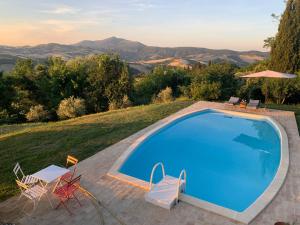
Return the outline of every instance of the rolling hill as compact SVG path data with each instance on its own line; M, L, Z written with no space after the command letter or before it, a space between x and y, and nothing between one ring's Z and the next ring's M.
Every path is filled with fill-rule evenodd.
M121 58L129 62L130 66L139 71L145 72L152 68L155 65L161 64L173 66L188 67L198 62L203 63L208 63L209 61L218 62L227 61L241 66L265 59L269 55L266 52L252 51L215 50L206 48L186 47L176 47L172 48L168 47L160 47L148 46L136 41L132 41L114 37L113 37L102 40L91 41L89 40L85 40L78 43L69 45L53 43L45 44L34 46L12 47L10 46L0 46L0 70L7 70L11 69L18 58L31 58L37 61L42 61L51 56L60 56L66 59L69 59L78 56L83 56L92 54L111 53L115 53L120 54Z

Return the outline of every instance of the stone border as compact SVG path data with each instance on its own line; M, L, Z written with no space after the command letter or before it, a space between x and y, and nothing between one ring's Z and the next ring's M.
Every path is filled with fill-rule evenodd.
M146 132L136 139L133 143L118 159L110 169L107 175L145 190L149 190L149 183L139 179L124 174L119 172L119 169L125 161L136 148L139 145L146 139L157 132L157 131L176 120L194 113L211 109L212 110L236 116L253 119L262 120L268 120L278 132L281 140L281 157L279 167L273 180L263 193L257 198L255 202L251 205L243 212L239 212L201 200L185 194L180 194L180 200L201 208L243 223L248 224L268 205L277 194L285 180L288 171L289 163L289 156L288 137L283 127L276 121L268 116L232 111L224 110L213 108L203 108L201 109L192 109L188 112L175 114L170 116L165 119L158 122L157 126L150 131Z

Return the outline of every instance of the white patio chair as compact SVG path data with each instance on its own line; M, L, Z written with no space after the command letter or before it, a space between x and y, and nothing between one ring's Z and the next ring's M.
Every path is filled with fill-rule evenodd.
M38 179L34 177L29 175L25 175L21 168L19 163L16 163L16 164L13 170L14 173L17 178L17 180L27 185L32 185L38 182Z
M26 185L26 184L18 180L16 180L16 182L21 192L21 193L20 197L24 196L25 197L33 202L33 208L31 213L27 213L24 211L25 205L24 206L22 210L28 215L31 215L36 209L43 195L46 195L47 198L52 208L53 208L52 203L47 194L47 189L46 189L41 185L39 183L31 186Z

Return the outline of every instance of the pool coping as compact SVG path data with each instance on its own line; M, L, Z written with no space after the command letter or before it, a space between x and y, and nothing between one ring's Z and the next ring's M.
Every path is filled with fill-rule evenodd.
M118 171L125 161L136 148L141 143L152 134L175 120L197 112L208 110L213 110L240 117L252 119L264 119L269 121L278 131L281 141L281 155L279 167L273 180L263 193L257 198L255 202L242 212L239 212L202 200L186 194L181 194L179 199L185 202L206 210L226 217L239 222L247 224L249 223L261 213L263 209L269 205L272 200L276 195L284 183L288 171L289 163L289 152L288 137L283 127L274 119L268 116L249 113L226 110L210 107L212 108L193 109L187 112L179 114L174 114L159 122L154 128L138 137L123 153L116 161L108 172L107 175L114 178L148 191L149 189L149 183L139 179L124 174Z

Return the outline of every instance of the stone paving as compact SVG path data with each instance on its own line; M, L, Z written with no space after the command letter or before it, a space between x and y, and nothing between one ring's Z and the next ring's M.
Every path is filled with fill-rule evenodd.
M82 174L82 186L91 192L110 211L108 211L101 206L97 207L84 195L80 193L80 199L83 205L81 208L74 202L69 203L70 208L74 215L70 216L62 207L57 210L52 210L44 198L38 208L31 217L22 214L21 209L25 203L24 200L18 202L16 197L10 199L0 204L0 222L13 222L17 224L32 225L50 225L69 224L77 225L102 224L99 215L99 208L103 214L105 224L110 225L126 224L127 225L233 225L238 223L226 218L182 202L170 211L158 207L144 201L144 191L140 189L117 180L106 175L106 174L113 164L119 157L136 139L160 124L166 122L171 116L160 121L115 144L87 159L79 163L78 168L79 173ZM276 119L285 129L289 139L290 159L290 165L288 174L285 182L278 194L273 200L251 223L251 225L272 225L278 221L283 221L291 223L295 222L298 217L300 223L300 155L299 148L300 140L294 113L290 112L265 109L255 110L247 110L236 107L228 107L221 103L203 102L198 102L193 105L176 113L175 115L182 114L196 109L211 108L231 110L266 115ZM120 221L114 218L110 213L116 216Z

